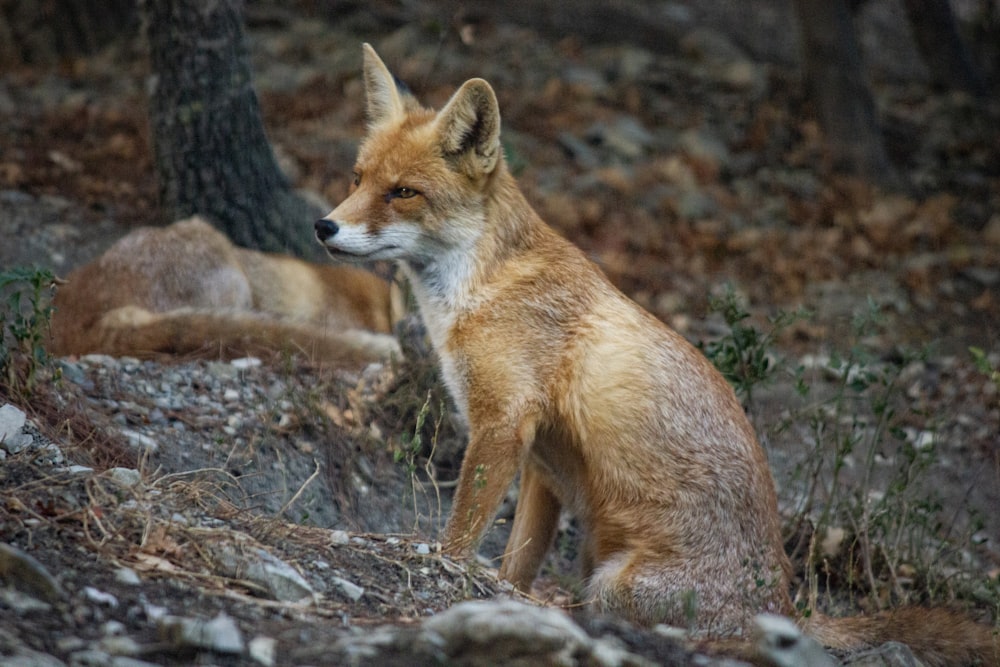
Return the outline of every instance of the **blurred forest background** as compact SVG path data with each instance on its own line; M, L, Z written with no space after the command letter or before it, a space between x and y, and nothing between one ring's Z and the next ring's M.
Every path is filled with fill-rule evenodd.
M481 75L494 82L503 104L508 154L547 219L599 258L616 282L663 318L704 305L706 272L738 282L754 302L802 303L830 312L825 293L873 268L872 292L905 291L905 307L937 313L935 292L948 292L948 325L920 316L902 325L920 341L950 336L988 348L997 337L996 263L987 251L999 235L996 130L1000 13L996 0L879 0L712 2L592 2L563 8L526 0L506 2L233 2L38 0L0 4L1 112L5 117L0 187L37 193L75 191L98 209L114 207L114 224L164 222L197 212L209 214L237 243L318 258L316 246L300 222L340 199L358 135L357 45L370 39L413 89L434 104L464 76ZM199 124L177 120L201 108ZM892 285L878 283L889 271Z
M1000 598L1000 154L1000 2L996 0L587 0L572 3L404 0L255 2L176 0L0 0L0 273L19 265L41 266L63 276L138 225L163 224L195 212L207 214L239 244L319 258L311 221L344 198L364 122L360 44L370 41L396 75L428 105L440 106L465 78L490 80L500 99L506 155L523 189L542 217L589 254L628 295L702 347L736 386L772 459L792 554L801 566L809 525L839 529L852 554L824 570L827 584L864 589L858 606L871 610L906 600L960 600L990 617ZM414 418L434 380L415 374L404 416L386 421L376 398L352 387L331 388L297 367L280 379L298 387L290 427L246 420L247 437L306 460L301 484L315 469L298 445L353 447L323 473L360 499L368 513L351 526L372 531L407 530L410 499L399 503L398 488L411 482L390 457L403 450L421 476L428 451L411 452ZM130 387L129 373L149 374L149 386L162 389L205 370L181 365L168 373L156 365L120 373L113 388ZM460 459L462 437L445 424L434 464L445 479ZM147 398L129 394L118 403L82 400L87 410L117 419ZM209 425L183 434L207 439L189 450L200 456L231 436ZM239 376L240 389L276 382L271 368ZM157 462L171 473L195 465L162 447ZM54 392L99 393L103 385L71 378ZM320 384L339 409L308 412ZM367 562L342 565L348 579L376 569ZM158 425L138 418L129 426L163 438ZM55 527L51 555L72 537ZM364 613L396 613L366 597ZM106 372L87 363L73 367L77 376ZM317 494L314 519L334 502ZM868 571L852 570L856 553L866 554ZM296 558L294 539L273 548ZM438 436L427 421L424 445ZM378 484L403 479L389 492ZM435 610L454 601L435 597ZM342 417L349 404L358 422Z

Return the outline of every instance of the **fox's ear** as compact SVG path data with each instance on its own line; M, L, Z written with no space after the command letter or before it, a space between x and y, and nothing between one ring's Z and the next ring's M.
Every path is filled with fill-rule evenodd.
M474 177L491 173L496 167L501 156L499 107L494 91L486 81L481 79L471 79L460 88L438 114L435 122L442 151L446 157L453 159L461 170Z
M368 121L372 125L378 125L403 115L405 110L405 104L397 88L396 82L393 76L370 44L366 43L363 46L363 57L364 61L363 70L366 95L366 109Z

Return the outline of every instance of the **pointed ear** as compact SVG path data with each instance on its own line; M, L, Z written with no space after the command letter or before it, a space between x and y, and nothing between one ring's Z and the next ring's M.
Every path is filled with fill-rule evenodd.
M501 157L499 106L494 91L486 81L481 79L473 79L466 82L452 97L443 109L438 113L435 123L442 151L446 157L453 160L460 170L472 177L490 174L496 167Z
M366 43L363 46L363 71L366 96L366 109L368 121L371 125L378 125L403 115L405 107L404 102L397 88L396 81L370 44Z

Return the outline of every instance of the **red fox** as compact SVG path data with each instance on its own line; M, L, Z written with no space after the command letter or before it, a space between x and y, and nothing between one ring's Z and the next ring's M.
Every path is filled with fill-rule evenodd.
M390 335L396 303L389 284L367 271L349 267L314 265L291 257L238 248L207 222L197 216L162 228L138 228L114 244L98 259L71 272L55 293L49 352L58 355L97 353L143 357L171 354L194 356L235 356L272 353L285 350L302 352L313 360L343 363L383 360L399 352L398 342Z
M588 599L599 608L642 624L666 623L691 625L718 636L746 633L755 614L766 611L798 616L790 599L789 562L782 545L775 489L765 454L732 389L707 359L683 338L622 294L582 252L546 225L527 202L507 168L501 146L499 105L490 84L480 79L467 80L439 112L424 108L400 88L371 46L363 46L369 132L360 146L349 197L315 225L316 235L332 257L345 260L396 259L410 282L441 366L445 382L469 428L470 438L442 542L447 553L463 558L473 552L519 471L521 487L512 528L499 575L528 591L553 540L561 508L571 511L585 528L583 555ZM814 613L800 621L807 631L831 648L863 647L894 639L910 644L931 665L995 664L998 654L990 629L941 610L905 609L885 617L836 619Z

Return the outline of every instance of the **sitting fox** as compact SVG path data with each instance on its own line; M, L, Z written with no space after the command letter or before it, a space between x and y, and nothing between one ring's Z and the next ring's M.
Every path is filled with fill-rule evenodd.
M57 355L96 353L145 358L166 355L184 355L192 357L229 357L285 351L299 352L316 361L355 363L383 360L399 352L398 342L389 334L399 306L388 283L362 269L311 264L291 257L238 248L205 220L195 217L161 228L138 228L111 246L102 256L70 273L55 294L49 351Z
M548 227L525 200L506 165L501 146L499 105L488 82L468 80L439 112L422 108L411 95L401 92L372 47L364 45L364 71L369 127L358 154L350 195L314 227L318 238L334 258L350 260L396 259L408 277L439 360L445 382L469 427L470 437L443 540L446 552L461 557L472 553L520 470L520 494L500 576L528 591L552 542L561 508L569 509L585 527L584 560L588 597L599 608L643 624L693 624L715 635L746 633L755 614L765 611L797 616L790 598L789 562L782 545L775 490L766 457L732 389L701 352L621 293L583 253ZM910 644L929 665L996 664L999 654L990 629L944 611L911 608L880 616L837 619L814 613L800 620L806 631L831 648L861 648L893 639Z

